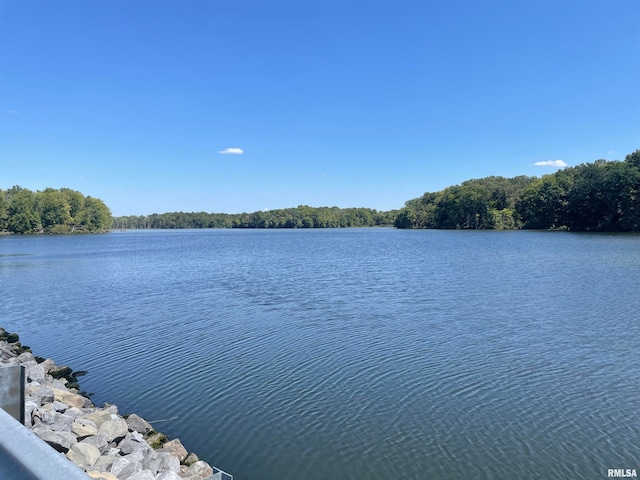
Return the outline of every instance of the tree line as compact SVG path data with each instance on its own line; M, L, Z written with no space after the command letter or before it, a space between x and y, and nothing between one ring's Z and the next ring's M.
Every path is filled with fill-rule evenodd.
M395 226L399 228L482 229L541 229L583 231L640 231L640 149L624 157L625 161L613 161L599 160L564 169L541 178L522 176L512 178L492 177L470 180L434 193L427 192L421 197L407 201L396 217Z
M114 217L113 222L113 229L165 229L204 228L329 228L352 227L393 226L397 215L399 211L380 212L374 209L361 208L315 207L302 205L295 208L291 208L235 214L196 212L172 212L159 214L155 213L147 216L130 216Z
M100 200L67 188L56 189L50 188L36 192L17 186L0 191L0 232L25 234L39 233L101 232L110 229L261 228L323 228L393 226L403 229L428 228L447 229L539 229L585 231L640 231L640 149L619 161L599 160L560 170L556 173L539 177L520 176L509 178L494 176L469 180L437 192L427 192L419 198L408 200L401 210L381 211L365 208L312 207L305 205L291 208L235 214L196 212L173 212L140 216L112 217L109 208Z
M49 233L54 234L87 232L88 233L105 231L111 228L112 222L111 212L102 200L84 195L79 192L66 188L57 189L49 188L35 192L19 186L14 186L6 190L0 189L0 232L20 234L28 234Z

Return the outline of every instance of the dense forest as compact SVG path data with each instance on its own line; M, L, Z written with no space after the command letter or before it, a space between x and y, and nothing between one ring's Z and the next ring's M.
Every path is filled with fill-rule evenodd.
M384 226L393 226L399 211L379 212L373 209L363 208L351 208L298 206L297 208L279 209L249 213L233 214L200 212L196 213L175 212L142 216L127 216L114 218L113 227L117 229L140 228L160 228L169 229L192 228L328 228L351 227Z
M619 161L599 160L560 170L553 174L537 177L519 176L512 178L495 176L469 180L438 192L428 192L418 198L407 201L403 209L384 212L366 208L313 207L304 205L292 208L236 214L196 212L174 212L144 216L125 216L112 218L109 208L101 201L67 188L57 190L50 188L36 192L17 186L0 191L0 233L45 233L101 232L110 229L259 228L322 228L392 226L403 229L429 228L440 229L539 229L585 231L640 231L640 149Z
M407 201L394 222L397 228L484 229L541 229L583 231L640 231L640 149L620 161L599 160L564 169L541 178L521 176L513 178L492 177L470 180L434 193L427 192L421 197Z
M111 212L102 200L83 195L79 192L66 188L59 189L47 188L43 191L34 192L25 188L15 186L5 190L0 189L0 232L22 234L52 233L50 234L103 232L111 228L112 222Z

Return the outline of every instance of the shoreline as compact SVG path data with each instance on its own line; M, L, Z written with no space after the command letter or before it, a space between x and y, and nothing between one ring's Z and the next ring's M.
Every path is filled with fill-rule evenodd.
M0 327L0 367L20 365L25 369L25 385L24 426L92 478L98 480L216 480L233 479L231 475L217 469L186 450L179 439L168 439L166 435L155 430L152 424L134 413L127 415L120 414L116 405L105 403L104 407L97 407L91 401L88 394L80 390L77 378L87 373L56 364L53 360L34 356L29 347L21 345L18 334L8 332Z

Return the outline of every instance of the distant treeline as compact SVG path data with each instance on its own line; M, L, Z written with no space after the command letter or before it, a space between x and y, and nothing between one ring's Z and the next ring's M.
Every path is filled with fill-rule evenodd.
M14 186L6 190L0 189L0 232L22 234L52 233L57 234L65 233L98 232L105 231L111 228L112 221L111 212L102 200L81 194L80 192L65 188L57 190L50 188L35 192L19 186Z
M405 229L427 228L442 229L541 229L583 231L640 231L640 149L619 161L599 160L564 169L541 178L524 176L509 178L495 176L470 180L434 193L428 192L418 198L407 201L401 210L382 211L366 208L312 207L306 206L238 214L173 212L143 216L124 216L112 218L110 210L102 201L65 188L33 192L18 186L0 192L0 232L19 233L51 233L96 232L110 229L263 228L324 228L390 226Z
M640 150L636 150L621 161L600 160L564 169L541 178L520 176L514 178L492 177L470 180L435 193L426 193L421 197L407 201L395 220L395 226L399 228L480 229L542 229L584 231L640 231Z
M295 208L279 209L249 213L233 214L199 212L195 213L175 212L142 216L130 216L114 217L113 222L113 229L165 229L206 228L329 228L352 227L385 226L393 226L399 210L379 212L374 209L362 208L351 208L299 206Z

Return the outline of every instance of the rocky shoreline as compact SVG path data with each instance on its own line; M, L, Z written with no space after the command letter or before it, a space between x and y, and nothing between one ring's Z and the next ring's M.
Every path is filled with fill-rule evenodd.
M170 440L163 434L154 430L151 424L136 414L121 415L115 405L95 406L84 392L80 392L77 378L86 372L74 372L69 367L56 365L53 360L34 356L29 348L20 344L18 335L9 333L0 327L0 367L15 365L25 366L25 426L40 438L82 470L91 478L101 480L216 480L228 477L185 449L179 439Z

